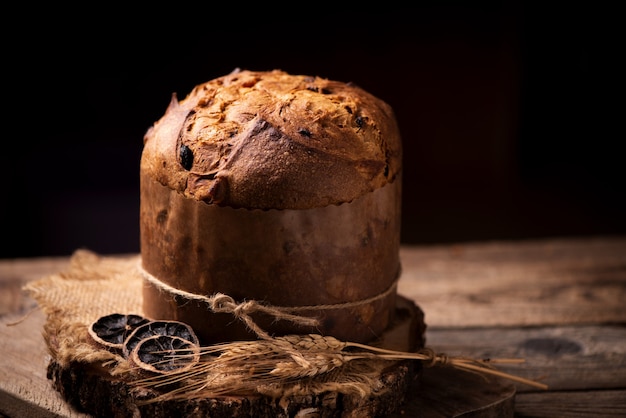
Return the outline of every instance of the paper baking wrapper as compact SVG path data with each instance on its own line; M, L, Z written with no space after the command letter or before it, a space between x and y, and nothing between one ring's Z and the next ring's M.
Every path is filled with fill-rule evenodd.
M209 296L219 292L230 296L237 301L253 300L260 303L282 307L312 307L297 314L317 318L320 324L314 328L256 315L254 320L268 332L276 335L313 332L355 342L366 342L376 339L392 321L395 308L396 291L394 287L400 273L399 249L400 237L401 178L350 203L303 210L254 210L220 207L185 197L147 176L141 176L141 257L144 270L166 285L190 293ZM154 318L179 320L190 324L205 343L254 338L253 334L229 314L212 313L204 303L176 296L151 282L145 282L143 307L146 314ZM357 301L356 306L346 308L338 305ZM391 289L384 297L376 297Z

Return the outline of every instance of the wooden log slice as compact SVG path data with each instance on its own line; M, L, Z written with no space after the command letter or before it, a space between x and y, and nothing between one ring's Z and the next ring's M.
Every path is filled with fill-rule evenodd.
M179 416L192 417L300 417L304 416L327 417L385 417L397 411L404 401L410 388L414 390L422 369L420 362L408 360L390 361L388 367L381 369L372 394L366 397L331 391L303 396L291 396L281 401L265 396L228 396L211 399L167 400L149 403L142 403L161 394L155 389L139 388L122 378L110 375L105 368L95 364L75 362L64 368L54 358L49 362L47 375L56 390L75 408L98 417L149 417L153 418ZM398 297L396 313L394 322L376 344L393 350L412 351L424 347L424 315L420 308L406 298Z
M65 369L52 360L48 368L48 376L53 382L55 389L60 392L69 404L80 411L99 417L172 417L176 416L193 417L289 417L304 416L309 413L316 417L384 417L396 411L403 402L410 383L417 375L415 362L403 361L390 366L380 377L387 389L384 393L364 399L335 392L328 392L318 395L298 396L290 397L285 405L280 405L278 401L265 396L227 397L210 399L171 400L145 404L140 404L136 402L152 397L151 393L133 391L128 383L97 372L83 363L75 363Z

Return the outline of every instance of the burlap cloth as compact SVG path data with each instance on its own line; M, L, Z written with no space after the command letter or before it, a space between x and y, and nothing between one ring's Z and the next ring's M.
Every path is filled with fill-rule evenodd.
M126 362L121 356L95 344L88 332L88 327L100 317L113 313L134 314L143 315L142 306L142 279L138 271L140 256L112 257L103 257L87 250L78 250L71 257L69 269L29 283L24 287L29 295L34 298L46 316L43 335L51 355L62 367L66 367L72 362L111 362L120 366Z

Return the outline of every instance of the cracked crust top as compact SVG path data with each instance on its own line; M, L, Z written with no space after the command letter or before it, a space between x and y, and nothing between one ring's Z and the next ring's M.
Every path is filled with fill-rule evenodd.
M216 205L253 209L306 209L349 202L395 180L401 172L401 139L393 110L389 105L360 88L351 84L303 75L291 75L279 70L260 72L236 70L232 73L196 86L185 99L178 101L175 94L165 114L145 133L140 175L147 175L188 197Z

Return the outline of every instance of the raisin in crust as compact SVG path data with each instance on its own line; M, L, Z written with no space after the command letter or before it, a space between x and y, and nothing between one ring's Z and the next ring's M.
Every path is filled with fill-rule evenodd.
M188 96L180 101L174 96L164 116L151 127L145 135L141 166L142 173L190 198L223 206L254 209L305 209L349 202L394 181L401 171L401 140L393 111L389 105L358 87L351 84L303 75L291 75L279 70L261 72L237 70L230 74L196 86Z

